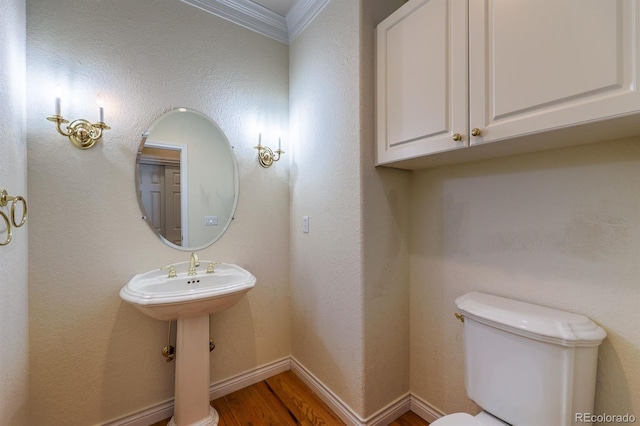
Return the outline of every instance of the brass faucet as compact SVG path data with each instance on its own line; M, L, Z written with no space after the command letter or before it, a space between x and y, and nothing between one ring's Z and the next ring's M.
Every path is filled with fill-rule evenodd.
M190 258L190 265L188 273L188 276L192 276L196 275L196 267L200 266L200 264L198 256L195 252L192 252Z

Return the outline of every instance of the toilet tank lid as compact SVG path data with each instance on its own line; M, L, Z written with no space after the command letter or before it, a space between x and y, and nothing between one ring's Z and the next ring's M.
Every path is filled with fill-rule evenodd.
M606 336L606 332L591 320L585 316L492 295L476 292L471 292L459 297L455 301L458 308L465 316L490 326L527 337L565 346L598 346Z

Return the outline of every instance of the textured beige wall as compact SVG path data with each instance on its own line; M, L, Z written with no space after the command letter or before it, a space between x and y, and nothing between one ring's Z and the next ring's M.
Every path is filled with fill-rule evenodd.
M292 142L291 167L291 247L292 355L357 412L363 413L363 390L364 378L362 236L361 184L359 176L360 142L358 88L359 80L359 3L355 1L332 1L290 46L290 133ZM302 216L310 217L310 233L302 234Z
M375 26L403 4L404 0L361 0L360 99L361 146L362 214L364 266L365 372L365 419L409 391L409 328L409 274L410 172L375 166Z
M587 315L606 329L608 336L600 348L597 383L595 413L640 415L640 339L639 316L640 286L640 199L637 189L640 185L640 139L597 143L597 144L434 169L414 173L412 185L411 312L411 389L418 396L447 413L462 410L476 411L476 407L466 398L464 387L461 324L454 319L455 298L469 291L482 291Z
M14 230L12 242L6 246L0 247L0 277L0 341L2 345L0 370L0 423L15 425L26 425L26 406L28 394L28 334L27 255L29 218L25 226ZM2 149L0 156L0 188L8 191L10 195L24 195L30 202L30 197L27 193L25 89L26 8L24 0L11 0L3 2L0 17L0 89L0 145ZM4 221L0 219L0 240L5 241L8 236ZM10 207L0 208L4 214L10 214Z
M172 398L175 363L166 363L160 352L166 341L167 324L148 318L118 298L118 291L134 274L188 258L188 253L165 247L141 219L135 192L134 165L141 133L165 111L181 105L201 111L215 120L235 147L240 177L240 197L235 219L226 234L212 246L200 252L200 259L234 262L250 270L258 279L256 287L236 306L211 318L212 335L218 345L211 357L211 378L214 382L290 355L289 276L289 179L286 161L265 170L257 164L255 146L259 123L288 128L288 47L175 0L97 2L93 0L29 0L27 4L28 134L28 178L30 202L29 263L31 378L31 424L87 425L104 422ZM96 120L95 96L100 91L106 101L105 120L112 127L97 146L84 152L75 148L44 118L53 113L53 90L57 83L68 89L62 103L63 116Z
M402 2L364 1L332 1L290 47L291 138L294 144L291 159L291 220L293 356L307 368L361 417L366 418L409 390L408 244L406 240L409 175L399 171L374 168L374 107L373 45L375 25ZM310 233L302 234L302 216L310 216Z

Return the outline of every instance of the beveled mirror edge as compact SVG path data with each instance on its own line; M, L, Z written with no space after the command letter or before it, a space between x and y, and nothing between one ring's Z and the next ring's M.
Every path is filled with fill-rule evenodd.
M194 109L182 107L174 107L166 110L154 120L145 132L141 133L142 139L137 149L135 164L135 189L139 207L142 214L141 219L145 221L150 229L163 243L172 248L182 251L197 251L202 250L210 246L217 241L224 235L235 218L236 211L239 197L239 175L238 162L235 153L235 147L230 142L226 135L215 121L204 113ZM190 112L195 113L208 120L219 131L230 150L233 163L234 193L235 194L233 204L230 210L229 218L220 231L217 236L207 243L199 246L191 247L186 247L177 245L167 239L161 234L155 231L154 227L149 218L140 195L141 190L140 185L140 162L144 147L152 130L160 120L168 114L176 112Z

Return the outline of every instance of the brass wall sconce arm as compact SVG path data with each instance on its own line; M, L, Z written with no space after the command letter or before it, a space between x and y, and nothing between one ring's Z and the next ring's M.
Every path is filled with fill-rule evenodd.
M267 168L271 166L275 162L279 161L281 154L285 153L281 148L281 142L279 138L279 142L278 149L274 152L271 148L261 145L261 136L260 134L258 145L253 148L258 149L258 161L262 167Z
M61 114L61 98L59 94L55 100L55 115L46 118L56 124L56 128L59 134L68 137L71 143L78 148L83 149L87 149L93 147L98 140L102 137L102 132L111 128L104 123L104 109L102 96L98 94L97 100L99 111L99 122L94 124L84 119L75 120L66 126L66 130L62 129L61 125L69 123Z
M55 122L58 133L69 138L70 142L75 146L81 149L87 149L93 147L98 140L102 137L103 130L107 130L111 128L102 121L94 124L84 119L73 120L64 131L60 125L69 123L70 122L59 115L55 115L46 118L50 121Z

